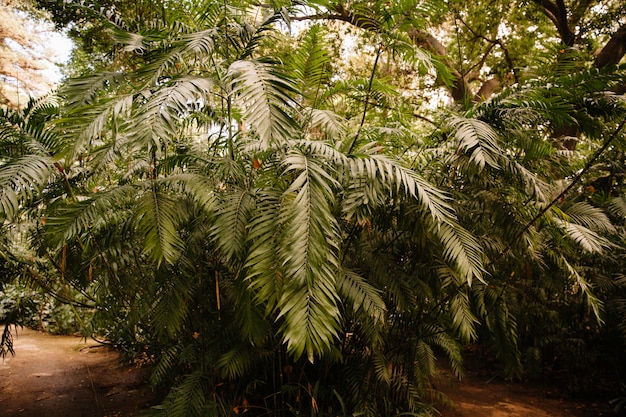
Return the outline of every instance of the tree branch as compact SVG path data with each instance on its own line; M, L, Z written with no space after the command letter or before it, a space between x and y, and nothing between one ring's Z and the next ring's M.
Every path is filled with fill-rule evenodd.
M447 53L446 49L440 41L436 39L433 35L417 28L408 29L407 33L415 46L419 47L441 58L442 62L449 70L453 80L451 84L447 86L451 95L455 101L460 102L468 101L472 96L471 88L461 73L446 59ZM330 13L326 13L301 16L293 16L291 21L298 21L333 20L345 22L361 29L378 32L379 28L377 21L367 16L353 12L347 9L342 5L337 4L331 9Z
M557 2L555 3L549 0L532 0L540 7L543 12L554 24L563 43L569 47L574 46L576 39L575 33L571 30L567 15L567 8L563 0L554 0Z
M560 193L546 206L535 215L517 234L508 246L499 253L489 264L493 264L512 249L513 246L530 228L534 224L570 191L579 182L582 177L592 166L595 162L618 136L626 123L626 119L624 119L607 139L603 144L587 162L585 165L572 180L568 186Z
M626 53L626 25L622 25L611 37L607 44L596 54L595 63L596 68L603 68L609 66L618 64Z

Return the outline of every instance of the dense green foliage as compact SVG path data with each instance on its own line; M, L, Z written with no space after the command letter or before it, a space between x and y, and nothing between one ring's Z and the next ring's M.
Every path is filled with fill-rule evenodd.
M572 390L589 389L581 373L593 360L603 368L626 372L621 354L626 330L623 265L624 258L626 103L619 91L626 83L625 67L594 62L589 45L606 41L601 19L623 15L621 6L612 4L570 21L594 29L564 42L565 23L552 26L534 3L478 4L470 10L460 4L410 1L344 4L329 2L258 4L204 1L172 7L167 2L134 9L120 1L116 14L104 3L91 22L107 36L99 48L113 45L105 60L102 56L81 75L68 79L59 92L59 105L42 100L0 114L0 216L2 223L0 258L4 281L35 284L84 317L83 330L154 362L153 383L162 388L163 402L151 412L166 416L289 415L435 415L431 402L439 396L431 381L441 358L461 377L464 346L477 342L507 378L538 376L552 366L567 371ZM524 15L544 34L539 43L513 30ZM359 49L344 54L336 34L350 33ZM59 9L59 23L82 20ZM450 35L437 41L434 28L450 29ZM492 72L479 91L473 92L486 71ZM505 86L498 95L493 87L497 78ZM301 19L309 24L293 29Z

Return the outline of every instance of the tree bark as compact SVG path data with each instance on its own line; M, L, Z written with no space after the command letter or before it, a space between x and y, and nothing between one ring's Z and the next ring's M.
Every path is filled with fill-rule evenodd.
M574 46L576 39L576 34L572 31L567 17L568 15L568 11L563 1L564 0L556 0L555 2L548 0L532 0L538 5L539 5L542 11L554 24L562 41L566 46L570 47Z
M605 46L596 54L595 63L596 68L604 68L609 66L618 64L626 53L626 25L622 25L611 37Z

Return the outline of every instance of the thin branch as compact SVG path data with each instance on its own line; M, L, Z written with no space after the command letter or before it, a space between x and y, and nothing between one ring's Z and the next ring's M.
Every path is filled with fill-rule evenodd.
M510 244L497 255L490 263L491 265L500 259L511 250L516 241L518 241L532 226L536 222L558 202L562 200L565 195L576 185L592 166L595 162L604 152L617 137L626 124L626 119L624 119L615 130L607 139L604 143L588 161L581 171L572 179L571 183L546 206L535 215L517 234L512 240Z
M491 39L483 35L478 33L464 21L461 17L457 17L466 28L476 37L484 40L492 45L485 53L479 65L482 66L486 60L487 55L491 51L492 47L496 45L500 47L504 53L505 59L514 76L515 82L518 83L519 81L519 76L508 49L499 38Z
M485 269L492 265L509 252L513 247L514 243L520 239L530 228L538 220L559 201L579 182L582 177L591 167L617 137L626 124L626 119L624 119L607 139L602 146L587 162L583 169L577 174L569 185L545 207L527 223L524 227L514 238L509 245L498 254L495 258L491 260L485 265ZM458 284L455 291L450 293L438 302L431 311L440 309L438 315L443 312L443 306L459 291L468 285L467 280L462 283ZM510 275L505 281L503 286L495 300L493 306L495 309L495 304L503 295L511 281L512 275Z
M366 94L363 112L361 121L359 127L355 136L347 152L349 155L352 151L359 137L365 122L365 120L368 108L369 99L371 92L375 75L376 70L381 53L383 49L383 45L381 41L378 47L376 57L373 66Z

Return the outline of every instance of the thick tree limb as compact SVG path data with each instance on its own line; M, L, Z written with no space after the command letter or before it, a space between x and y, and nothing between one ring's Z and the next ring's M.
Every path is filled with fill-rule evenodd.
M440 58L449 71L452 77L452 81L448 87L450 93L454 100L460 102L468 101L472 99L472 92L467 80L447 59L447 52L442 43L431 34L419 29L415 28L407 31L414 45L423 49ZM328 13L292 17L292 21L321 20L335 20L345 22L364 30L375 31L379 30L377 22L373 19L346 9L343 5L338 4Z
M557 0L553 2L549 0L533 0L541 9L544 14L553 22L563 43L568 46L574 46L576 39L575 33L571 29L567 16L568 12L563 0Z
M607 43L596 56L595 63L596 68L603 68L609 66L618 64L626 53L626 25L622 25L611 37Z

